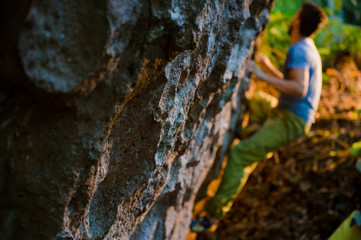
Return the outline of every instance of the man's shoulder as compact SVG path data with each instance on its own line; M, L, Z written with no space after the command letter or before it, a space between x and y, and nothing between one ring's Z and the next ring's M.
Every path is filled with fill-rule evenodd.
M290 59L302 59L306 58L306 57L309 53L310 52L308 47L300 44L295 44L289 48L288 53Z
M303 40L299 42L298 42L290 47L288 53L287 52L286 68L310 68L315 69L322 65L321 63L321 59L318 51L316 47L313 43L312 39L309 40L311 41L307 41Z
M306 51L311 51L311 52L315 50L317 51L317 49L314 44L312 39L304 39L291 46L290 49L293 53L298 53Z
M319 53L312 39L306 39L295 44L290 47L289 52L292 56L293 57L304 57L308 59L319 58Z

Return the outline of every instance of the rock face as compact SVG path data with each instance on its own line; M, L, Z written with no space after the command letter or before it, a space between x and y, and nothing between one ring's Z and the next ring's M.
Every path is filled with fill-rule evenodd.
M1 61L0 120L0 192L1 200L0 237L6 239L184 239L189 229L195 197L202 183L216 172L224 155L232 140L236 120L241 112L242 96L248 84L244 66L252 53L255 41L267 22L272 0L184 1L153 0L63 1L34 1L8 5L8 10L17 12L9 19L15 21L13 31L1 40L8 46Z

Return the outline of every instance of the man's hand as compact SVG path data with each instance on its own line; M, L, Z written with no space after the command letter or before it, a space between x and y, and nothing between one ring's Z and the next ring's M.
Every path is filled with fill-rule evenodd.
M264 54L258 52L255 57L255 61L262 66L266 66L264 67L268 68L273 65L272 64L268 56Z
M265 74L254 61L250 60L247 66L247 71L248 71L256 75L256 77L263 80L263 78Z
M270 74L279 78L283 78L284 77L282 72L279 71L271 62L268 56L259 52L257 52L255 56L255 60L261 67L264 72Z

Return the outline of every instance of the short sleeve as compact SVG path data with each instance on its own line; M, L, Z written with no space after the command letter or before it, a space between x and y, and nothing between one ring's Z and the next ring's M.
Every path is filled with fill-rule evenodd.
M286 67L287 69L298 68L307 70L310 68L310 64L308 60L307 59L307 52L302 49L303 48L295 47L297 48L290 49L287 63Z

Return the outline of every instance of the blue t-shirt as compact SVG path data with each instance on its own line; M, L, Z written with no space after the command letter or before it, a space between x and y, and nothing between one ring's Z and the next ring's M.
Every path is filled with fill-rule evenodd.
M309 80L308 89L307 93L305 97L296 97L281 93L279 100L279 107L287 110L295 114L300 117L308 123L313 123L315 114L319 103L321 93L322 83L322 65L320 56L316 47L312 39L308 38L305 38L290 47L287 53L287 58L284 67L284 75L285 79L289 79L289 70L293 68L297 68L304 69L309 71Z

